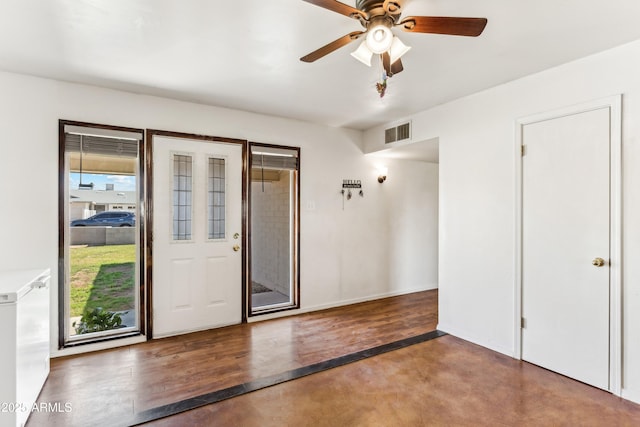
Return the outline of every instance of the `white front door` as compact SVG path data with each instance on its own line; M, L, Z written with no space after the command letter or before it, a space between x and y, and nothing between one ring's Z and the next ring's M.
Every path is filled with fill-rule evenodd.
M153 190L152 299L153 337L160 337L240 323L242 315L242 253L241 249L242 211L242 145L230 143L153 135Z
M605 390L609 388L609 354L610 288L609 275L610 241L610 108L600 108L594 110L527 124L522 129L524 156L522 161L522 313L524 320L522 331L522 359ZM600 257L605 265L597 266L592 263Z

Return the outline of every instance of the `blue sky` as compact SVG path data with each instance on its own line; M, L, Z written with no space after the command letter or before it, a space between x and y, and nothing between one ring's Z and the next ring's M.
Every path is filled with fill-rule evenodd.
M113 183L115 191L135 191L135 176L123 175L116 175L96 174L82 173L82 183L85 184L94 183L94 190L105 190L107 183ZM70 185L70 189L77 189L80 182L80 173L70 173L69 183Z

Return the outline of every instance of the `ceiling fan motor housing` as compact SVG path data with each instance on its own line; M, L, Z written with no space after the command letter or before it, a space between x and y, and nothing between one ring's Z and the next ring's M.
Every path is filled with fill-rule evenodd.
M356 8L363 11L369 15L369 20L376 17L383 16L389 17L392 25L396 23L401 13L401 6L400 1L396 1L366 0L356 0Z

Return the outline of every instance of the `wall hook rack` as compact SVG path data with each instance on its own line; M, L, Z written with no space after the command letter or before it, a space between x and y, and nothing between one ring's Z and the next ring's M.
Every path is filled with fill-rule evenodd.
M364 193L362 189L362 185L361 180L344 179L342 184L342 188L341 193L343 197L343 211L344 207L345 193L346 194L346 199L349 200L353 197L352 189L359 189L358 193L360 197L364 197Z

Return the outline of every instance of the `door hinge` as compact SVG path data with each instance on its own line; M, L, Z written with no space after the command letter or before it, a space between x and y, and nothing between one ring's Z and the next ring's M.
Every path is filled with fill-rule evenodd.
M525 145L523 145L525 144L521 145L521 156L524 156L526 153Z
M521 328L524 328L522 329L526 328L526 321L524 317L521 317Z

